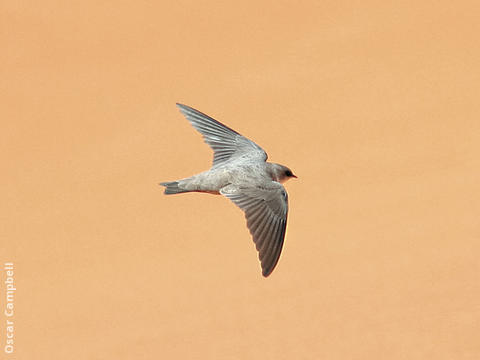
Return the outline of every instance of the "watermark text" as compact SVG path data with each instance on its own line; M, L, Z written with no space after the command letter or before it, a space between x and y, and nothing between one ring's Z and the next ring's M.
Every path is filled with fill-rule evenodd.
M15 293L16 289L14 279L14 265L10 262L4 263L5 279L5 289L6 303L4 311L5 319L6 320L5 327L6 338L4 350L5 353L10 354L14 352L14 305Z

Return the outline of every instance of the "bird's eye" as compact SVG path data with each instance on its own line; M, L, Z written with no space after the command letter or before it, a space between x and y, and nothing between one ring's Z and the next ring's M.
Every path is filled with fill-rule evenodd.
M293 176L293 173L289 170L288 169L285 173L286 176L289 177Z

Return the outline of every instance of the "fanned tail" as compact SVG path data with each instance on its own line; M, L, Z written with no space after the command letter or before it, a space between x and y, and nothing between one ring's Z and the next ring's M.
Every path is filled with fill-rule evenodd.
M174 194L189 192L189 190L185 190L178 187L179 182L177 181L173 181L171 182L162 182L159 184L165 187L164 195L165 194L167 195Z

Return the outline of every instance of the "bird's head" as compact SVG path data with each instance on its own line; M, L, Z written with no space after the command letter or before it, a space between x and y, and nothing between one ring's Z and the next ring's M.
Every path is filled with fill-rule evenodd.
M283 183L292 178L297 178L289 168L279 164L273 163L271 164L272 174L272 178L273 180L278 182Z

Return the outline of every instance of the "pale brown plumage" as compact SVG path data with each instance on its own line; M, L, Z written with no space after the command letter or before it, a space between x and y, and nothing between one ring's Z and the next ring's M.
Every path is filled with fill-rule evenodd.
M185 105L177 104L180 110L190 122L203 136L205 141L214 151L213 165L208 171L177 181L160 183L166 187L165 194L174 194L194 191L211 193L224 195L245 212L248 227L251 233L258 252L262 267L262 273L265 277L271 274L279 259L285 237L288 209L288 196L285 189L281 183L295 176L290 169L282 165L266 162L267 154L262 148L250 140L205 114Z

